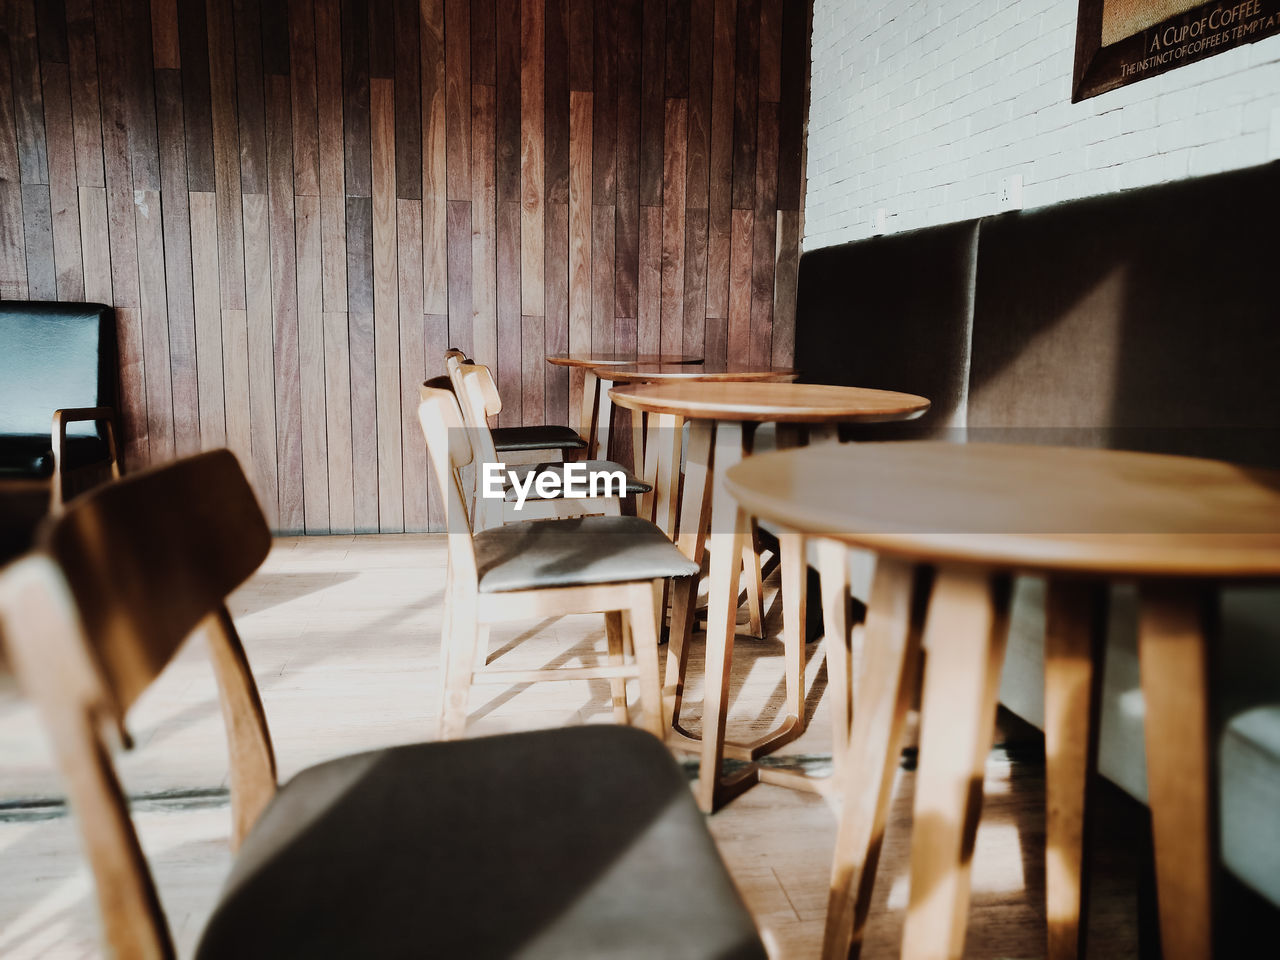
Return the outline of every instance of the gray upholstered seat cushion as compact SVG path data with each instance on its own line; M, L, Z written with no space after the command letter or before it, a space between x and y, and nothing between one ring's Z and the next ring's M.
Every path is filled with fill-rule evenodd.
M549 449L585 449L588 442L569 426L548 424L528 426L495 428L491 432L495 449L499 453L504 452Z
M689 576L698 570L653 523L638 517L598 516L515 523L480 532L474 538L480 593L488 593Z
M646 733L624 727L590 726L394 748L351 756L305 770L283 787L243 846L197 952L199 960L299 957L309 958L532 957L563 958L741 958L766 956L751 920L718 855L682 774L660 742Z
M636 477L620 463L604 460L592 460L584 463L588 478L594 472L620 472L624 475L625 495L631 495L648 492L653 488ZM529 472L550 473L562 476L565 464L561 462L550 462L533 465L509 467L523 485ZM509 483L505 495L506 502L516 502L519 497L514 485ZM544 499L538 496L535 488L531 487L528 492L527 499L533 501Z

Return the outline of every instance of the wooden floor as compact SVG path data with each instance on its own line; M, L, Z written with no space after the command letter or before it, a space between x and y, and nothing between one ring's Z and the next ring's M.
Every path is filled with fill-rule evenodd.
M282 779L308 765L343 753L433 738L444 545L440 535L281 539L260 572L232 602L272 727ZM181 954L189 956L229 865L225 747L213 680L199 643L192 643L137 706L129 724L139 747L118 762ZM77 958L99 955L93 893L38 726L7 678L0 678L0 957ZM774 957L814 957L820 944L835 816L828 802L818 796L762 784L710 819L710 827ZM1043 761L1037 738L1006 717L987 766L985 807L974 859L972 916L966 955L977 958L1043 957ZM1089 943L1092 956L1119 958L1137 955L1138 880L1143 814L1115 791L1102 791ZM513 688L479 687L472 696L471 734L611 720L608 682L574 681ZM736 740L777 721L783 698L779 611L771 606L767 640L739 640L729 727ZM906 901L912 772L903 768L898 779L864 958L894 956ZM506 650L512 667L567 664L604 646L602 617L570 617L494 628L491 650ZM810 730L781 759L819 771L830 757L821 643L809 649ZM694 718L702 695L696 679L688 701ZM697 643L692 676L702 674Z

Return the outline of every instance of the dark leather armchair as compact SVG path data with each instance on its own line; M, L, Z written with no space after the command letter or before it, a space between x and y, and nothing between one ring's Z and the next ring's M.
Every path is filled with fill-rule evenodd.
M120 476L115 432L117 359L114 313L111 308L98 304L21 301L0 301L0 484L11 489L48 489L50 511L61 510L69 476L91 468Z

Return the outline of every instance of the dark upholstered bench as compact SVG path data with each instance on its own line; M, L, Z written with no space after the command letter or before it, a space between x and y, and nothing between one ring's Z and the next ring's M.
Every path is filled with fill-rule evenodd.
M48 508L58 509L73 483L94 468L104 473L117 470L114 427L118 362L114 313L110 308L99 304L22 301L0 301L0 499L0 560L26 548L33 525Z

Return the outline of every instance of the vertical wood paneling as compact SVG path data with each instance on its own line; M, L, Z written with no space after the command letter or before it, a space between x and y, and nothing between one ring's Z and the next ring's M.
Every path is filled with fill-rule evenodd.
M473 319L472 296L472 208L470 202L449 200L447 206L447 257L449 282L448 289L448 341L450 345L469 354L473 352L472 323Z
M347 308L345 203L341 58L338 0L317 0L315 10L317 62L320 204L322 238L322 282L323 308L326 313L345 313Z
M172 459L175 449L163 238L163 216L160 193L152 190L140 190L135 193L135 222L137 234L140 272L141 312L148 415L148 431L150 455L158 461Z
M546 209L545 278L545 326L544 333L545 355L561 354L569 350L569 220L567 203L548 202ZM569 376L567 368L555 366L545 370L545 413L548 423L569 424ZM531 343L526 355L536 355L536 349Z
M37 42L34 0L8 0L4 9L11 66L11 79L20 174L22 182L27 185L48 184L47 153L39 53Z
M57 287L54 254L54 246L49 189L48 185L36 183L24 184L21 189L22 197L22 221L26 255L27 284L30 296L35 299L57 299Z
M80 224L86 300L90 302L111 303L113 299L111 277L111 257L105 188L81 186L78 191ZM15 253L21 248L18 241L10 249ZM213 266L216 292L216 251ZM5 218L0 214L0 225Z
M372 199L367 197L349 197L347 201L348 277L348 343L350 370L350 393L354 522L356 532L378 532L378 509L376 355L374 307Z
M300 417L304 514L304 528L306 533L325 533L329 531L329 506L326 410L324 323L322 285L322 242L320 203L318 197L300 194L295 199Z
M406 532L423 532L429 530L428 487L428 464L426 450L417 415L420 385L427 376L426 340L422 293L422 206L411 199L400 199L397 204L398 307L399 335L400 431L402 454L403 525ZM433 359L443 353L443 348L433 355Z
M726 343L728 357L748 359L750 355L751 294L754 211L736 209L732 212L730 259L730 277Z
M174 429L175 451L180 457L199 451L198 369L195 325L190 212L187 185L181 80L177 69L156 70L156 111L163 207L164 262Z
M57 295L58 299L75 301L84 299L83 266L80 239L74 136L71 108L68 68L65 63L47 62L43 67L45 122L47 142L53 246Z
M471 178L470 161L471 81L470 0L444 0L445 14L446 132L447 176L447 197L451 200L466 200L470 198Z
M738 0L734 86L734 134L732 150L732 206L736 209L752 208L755 176L756 142L751 133L758 126L756 117L759 95L760 0Z
M661 334L662 353L679 354L683 341L684 252L685 239L685 190L687 139L687 99L667 99L666 111L663 182L662 229Z
M268 203L266 195L245 193L243 200L247 272L245 317L248 358L250 436L253 464L252 478L262 507L273 527L279 528L279 495L275 411L274 338L272 315L271 252Z
M395 113L396 194L398 198L417 199L422 198L422 179L421 94L419 20L418 0L395 0Z
M521 313L530 316L542 316L544 312L544 250L545 228L543 207L545 182L544 155L544 41L545 33L543 0L523 0L521 7L519 98L520 107L519 146L520 252L519 256Z
M348 338L348 317L346 312L325 312L323 316L325 367L325 381L328 472L329 528L332 533L353 533L355 528L350 354Z
M520 283L521 209L517 201L498 201L496 213L496 311L497 337L494 373L503 402L498 422L500 426L513 426L523 423L521 290Z
M478 362L489 364L497 361L496 291L496 246L495 115L494 86L473 83L472 90L471 156L472 298L472 354Z
M290 0L288 15L290 66L291 122L293 137L294 194L301 196L318 196L320 192L317 69L314 8L310 0Z
M210 192L191 192L189 196L191 227L192 265L200 434L201 449L212 449L226 445L227 436L225 404L218 250L216 197ZM94 275L86 258L86 279ZM86 237L85 250L90 250Z
M293 533L305 532L304 480L302 447L298 291L293 154L294 139L291 123L291 88L287 76L274 74L267 77L267 144L271 298L275 376L275 425L277 441L278 471L279 529Z
M758 110L757 160L754 193L754 224L752 264L750 362L755 363L768 363L771 356L772 317L776 251L775 247L778 126L778 103L761 101Z
M648 355L657 355L661 348L662 254L662 208L658 206L642 206L640 217L638 285L637 353Z
M446 68L444 34L444 0L421 0L420 37L421 58L422 166L423 305L425 313L437 316L447 315L449 309L448 272L446 109Z
M570 352L589 352L592 348L591 303L592 249L591 186L592 95L574 90L570 94L569 134L570 138L568 223L569 239L568 276L569 343ZM580 410L581 377L571 371L569 404L571 411Z
M591 279L591 350L608 353L614 350L615 313L614 264L615 212L613 206L594 203L591 207L591 244L592 256Z
M808 0L8 0L0 20L0 296L100 300L117 308L125 463L130 468L225 444L238 454L275 529L311 533L440 528L443 524L416 418L419 382L442 371L440 353L454 345L494 365L504 403L500 423L577 422L582 379L544 359L564 351L704 352L710 359L786 363L793 351L803 176L802 165L809 16Z
M243 310L245 306L245 289L239 125L236 107L236 83L233 26L229 0L208 0L208 43L212 105L212 124L214 171L217 203L220 276L222 306L224 310ZM104 154L112 153L110 146L104 139ZM104 133L111 125L104 122Z
M400 367L397 223L394 81L379 77L371 82L375 378L376 382L378 525L381 532L404 532Z
M212 96L208 29L205 3L185 2L178 7L178 24L186 149L188 190L192 192L212 192L216 189L212 120ZM98 80L96 72L81 82L75 82L78 32L74 24L71 30L73 83L77 128L77 164L82 169L82 155L96 155L99 162L101 157L100 131L96 122L88 121L85 148L81 149L81 102L85 104L85 115L98 110ZM94 42L93 23L85 23L85 47L90 50Z

